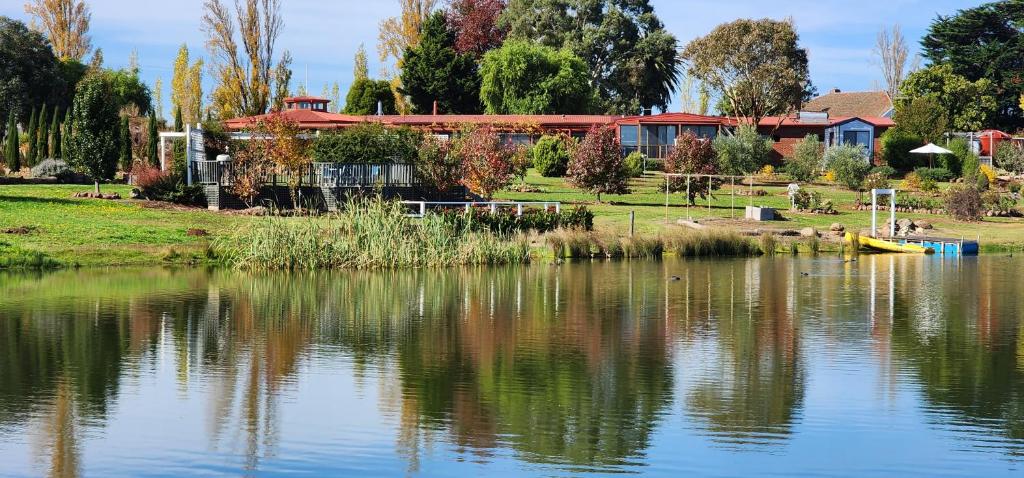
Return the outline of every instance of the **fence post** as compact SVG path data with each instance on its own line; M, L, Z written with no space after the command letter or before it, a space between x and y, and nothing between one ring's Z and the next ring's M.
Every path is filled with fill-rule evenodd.
M490 209L490 214L494 215L497 211L497 205L493 202L491 202L489 207Z
M630 212L629 219L629 233L630 237L634 237L635 223L635 211L631 210Z
M523 214L523 204L521 203L517 203L517 214L518 216L522 216Z

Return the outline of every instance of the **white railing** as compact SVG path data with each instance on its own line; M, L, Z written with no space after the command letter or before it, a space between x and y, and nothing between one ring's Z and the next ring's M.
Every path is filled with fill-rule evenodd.
M470 202L450 201L402 201L403 204L414 206L418 212L409 214L410 217L420 218L425 217L428 207L441 208L462 208L467 212L476 207L485 207L489 210L490 214L495 214L504 208L515 208L516 216L522 216L526 207L533 206L541 207L545 212L553 208L556 213L561 213L561 206L560 202L527 202L505 201Z

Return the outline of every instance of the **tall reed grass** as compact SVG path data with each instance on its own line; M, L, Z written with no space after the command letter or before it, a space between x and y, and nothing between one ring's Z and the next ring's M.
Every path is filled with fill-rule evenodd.
M438 215L427 215L423 220L406 217L406 211L400 203L375 198L352 203L344 211L332 216L291 218L269 217L217 243L215 247L226 262L240 268L259 270L285 270L302 269L432 267L463 265L525 263L529 256L529 245L522 236L503 238L487 232L472 232L466 226L455 226Z
M666 253L684 257L746 257L760 255L760 249L754 241L735 232L715 230L708 231L678 230L664 233L658 236L639 236L626 237L575 230L559 230L545 235L546 241L556 258L581 258L596 257L619 258L660 258Z

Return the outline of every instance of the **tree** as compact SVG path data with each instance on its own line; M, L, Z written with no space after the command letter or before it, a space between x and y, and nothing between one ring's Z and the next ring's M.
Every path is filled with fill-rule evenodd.
M924 143L922 137L908 130L898 127L887 130L880 138L881 146L882 158L885 163L897 171L904 172L908 172L913 170L921 159L920 155L910 153L911 150L921 147Z
M262 134L257 141L262 143L261 150L265 152L269 161L285 173L288 179L289 192L293 207L297 209L302 208L299 196L299 187L301 186L302 168L310 162L310 157L308 153L309 141L300 135L301 131L297 122L281 114L272 114L260 122L258 129Z
M340 112L341 108L340 85L336 80L331 87L329 98L331 103L330 112L336 113Z
M158 118L165 119L164 115L163 104L163 91L162 93L163 83L162 78L158 76L155 81L153 91L153 100L155 108L155 112Z
M416 165L416 174L426 183L440 192L446 192L459 185L462 177L462 164L461 159L457 154L453 154L451 150L451 143L432 135L426 135L420 143Z
M507 34L507 28L498 24L498 19L507 6L507 2L503 0L453 0L448 7L447 18L451 28L455 35L454 49L459 53L471 54L474 58L479 59L488 51L500 47Z
M112 93L110 100L120 109L129 108L134 108L130 113L142 115L147 114L152 110L152 98L149 88L139 78L136 73L126 69L115 70L103 69L93 74L103 76L106 83L110 85Z
M990 80L983 78L973 82L962 76L955 74L951 65L939 63L917 71L909 75L901 87L901 101L905 104L919 98L930 98L940 105L944 110L952 128L959 131L976 131L985 127L989 119L995 115L998 103L994 94L993 84Z
M915 57L908 68L909 50L899 25L892 25L891 30L884 28L879 31L876 38L876 44L873 53L877 57L887 92L891 100L895 101L899 93L899 89L907 74L917 69L919 57Z
M487 53L482 60L480 96L487 114L559 114L586 113L592 111L596 99L596 92L589 82L586 63L567 50L559 50L526 42L509 40L500 48Z
M38 153L37 134L37 110L33 107L32 112L26 131L29 150L26 159L26 163L30 166L34 165Z
M834 173L837 181L852 190L859 190L871 169L871 164L866 158L863 146L857 145L838 145L830 148L825 152L824 159L825 165L828 170Z
M599 203L602 193L617 194L625 194L629 192L628 183L629 176L624 164L620 145L613 128L600 128L595 126L591 128L578 146L574 148L567 172L570 185L596 194Z
M377 122L364 122L339 131L321 134L314 139L311 148L311 154L315 162L346 163L379 163L383 162L408 164L415 163L422 134L410 128L388 128Z
M997 146L994 159L997 166L1011 173L1018 174L1024 171L1024 149L1008 141L1003 141Z
M678 137L676 147L668 154L664 167L666 173L681 174L716 175L720 174L719 166L716 160L716 154L710 141L699 138L691 132L685 132ZM711 184L712 189L719 189L722 183L721 178L698 178L689 188L688 202L694 205L697 196L706 199L709 193L708 188L703 185ZM681 191L686 190L688 180L684 177L672 177L669 181L669 188L673 191Z
M156 116L151 114L148 118L147 127L147 156L151 164L158 167L160 166L160 159L158 156L158 134Z
M977 7L960 10L950 16L938 16L933 22L921 42L924 56L934 64L949 64L954 72L973 83L985 78L997 93L995 113L991 118L993 125L1005 130L1014 130L1024 125L1024 119L1016 99L1024 92L1024 84L1021 80L1024 75L1024 32L1021 27L1024 22L1024 3L1016 0L1010 1L985 3Z
M434 12L423 25L420 41L416 46L408 48L404 54L399 92L407 96L414 113L426 113L431 111L435 101L442 112L459 114L478 113L480 109L480 79L475 61L471 55L457 53L454 48L454 34L448 27L443 12Z
M91 13L87 4L82 0L33 0L25 5L25 11L34 18L34 25L47 35L51 43L55 55L62 60L80 60L91 50L91 40L88 35Z
M186 44L182 44L174 62L171 85L171 99L172 107L181 110L185 122L192 124L200 121L202 116L202 74L203 62L201 58L190 64L190 53Z
M404 68L404 55L408 49L416 47L419 42L423 25L436 7L438 0L399 0L400 10L399 16L387 18L380 23L377 48L380 60L384 64L385 78L390 81L395 98L396 106L403 114L408 111L408 106L399 91L401 87L401 82L399 74ZM388 62L393 62L393 69L387 69Z
M462 182L470 191L487 199L491 198L495 192L508 185L513 176L514 165L513 160L517 150L509 144L504 142L490 126L483 126L468 132L455 140L452 151L459 159L462 166L463 176Z
M746 124L741 124L732 135L719 135L713 142L713 146L717 154L720 167L724 174L735 175L748 175L758 171L766 164L773 148L771 139L762 137L753 126Z
M45 102L40 111L37 124L36 139L36 153L32 160L32 164L37 164L47 158L49 154L48 142L49 138L47 110Z
M118 159L118 136L119 122L117 106L108 100L113 93L111 85L105 82L102 76L94 75L87 77L79 84L71 110L70 131L72 138L69 143L73 146L68 155L69 162L77 171L89 175L94 181L96 194L100 193L100 181L113 179Z
M709 87L726 107L729 114L741 122L757 125L763 117L775 115L783 116L798 109L814 90L810 87L807 51L799 46L799 38L791 21L777 21L769 19L755 20L743 19L717 26L709 35L691 41L681 53L688 66L689 73Z
M382 80L363 79L354 81L347 95L344 113L355 115L376 115L378 103L380 103L384 114L392 115L397 113L394 99L389 82Z
M679 82L678 40L665 29L648 0L512 0L500 18L498 25L509 29L508 38L533 42L558 49L567 48L587 63L591 83L597 90L602 103L601 109L611 114L638 114L642 109L659 108L665 111Z
M538 173L545 177L561 177L566 174L571 157L566 142L567 138L563 136L552 136L546 135L541 137L532 149L533 164Z
M911 99L911 100L897 102L894 118L896 129L917 137L919 140L935 143L941 140L948 130L948 118L946 110L935 98L928 96Z
M65 161L70 162L71 146L70 142L72 137L71 133L72 127L71 118L72 120L72 109L70 106L65 112L65 114L62 125L63 130L61 136L62 146L61 144L62 157Z
M120 167L126 171L132 168L132 144L130 128L130 124L128 116L122 116L120 124L119 147L120 145L119 161Z
M6 118L12 110L21 124L25 124L31 108L44 102L64 106L68 106L69 94L73 94L67 83L64 66L57 60L46 39L42 34L30 30L22 23L0 15L0 118ZM70 77L72 68L70 63L67 69Z
M49 131L50 135L50 157L58 159L62 159L63 157L61 131L61 125L60 121L62 118L61 112L59 107L55 107L51 124Z
M354 58L353 81L357 81L361 79L368 79L369 77L367 56L364 44L360 43Z
M291 95L290 90L290 84L292 76L291 64L293 60L289 51L285 50L274 71L274 80L275 82L274 95L272 106L272 111L283 111L285 106L284 100Z
M7 132L4 155L6 164L9 171L15 173L20 171L21 167L19 147L19 136L17 128L17 119L14 111L9 111L6 130Z
M221 118L264 114L270 106L274 49L283 24L280 12L281 0L243 0L235 0L235 19L220 0L206 0L204 7L205 11L202 20L202 30L207 34L207 47L210 54L211 66L217 85L212 94L213 106ZM236 19L241 36L241 49L235 37L235 23Z
M786 163L786 172L792 179L799 182L810 183L817 177L821 167L823 154L823 145L816 134L808 134L794 146L792 157Z

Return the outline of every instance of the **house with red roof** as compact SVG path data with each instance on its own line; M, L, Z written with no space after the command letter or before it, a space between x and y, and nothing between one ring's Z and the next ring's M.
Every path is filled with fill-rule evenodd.
M893 119L882 117L860 116L831 116L826 112L802 111L794 115L783 117L766 117L761 119L758 125L758 132L773 139L774 160L779 164L783 159L792 157L794 146L809 133L815 135L823 142L826 149L840 144L857 145L865 148L867 155L876 164L881 161L881 150L880 137L887 130L895 126Z

